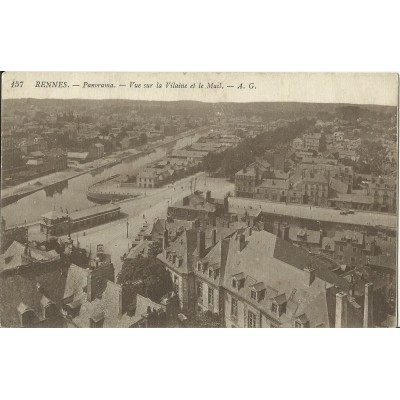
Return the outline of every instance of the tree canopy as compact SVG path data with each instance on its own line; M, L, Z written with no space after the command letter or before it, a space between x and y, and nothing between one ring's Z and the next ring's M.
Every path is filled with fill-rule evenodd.
M138 286L138 293L158 303L164 295L172 291L173 285L170 275L166 270L164 266L158 259L153 256L145 257L140 256L133 260L129 259L124 261L121 271L117 277L117 283L121 284L140 281L142 284Z
M204 166L208 172L221 176L233 178L236 172L255 161L257 157L262 157L266 151L288 142L300 135L315 124L315 120L309 119L300 119L287 125L289 126L280 127L271 132L266 132L253 138L248 138L244 140L235 148L231 148L222 153L210 153L205 157Z

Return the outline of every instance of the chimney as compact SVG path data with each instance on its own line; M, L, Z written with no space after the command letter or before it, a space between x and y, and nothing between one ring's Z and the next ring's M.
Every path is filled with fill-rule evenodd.
M217 242L217 232L216 228L213 228L212 231L212 246L215 246Z
M286 241L289 241L289 225L285 224L284 223L281 227L281 238Z
M377 255L376 243L375 239L371 241L370 246L370 255L373 256Z
M310 287L313 282L314 282L315 278L315 268L314 268L310 265L308 265L308 266L304 268L304 282L307 287Z
M208 190L206 192L206 201L209 202L210 202L211 198L211 192L212 191Z
M366 328L373 327L373 283L367 283L365 284L364 305L364 314L363 327Z
M201 230L200 229L197 233L197 254L199 259L204 257L205 255L205 231Z
M93 282L92 281L92 271L88 270L87 281L87 301L91 302L93 300L92 287Z
M165 227L164 229L162 243L162 247L163 249L167 249L168 245L168 231L166 227L166 223L165 222Z
M346 293L342 292L340 292L336 294L336 302L335 323L335 328L346 328L347 326L347 297Z
M244 249L245 245L245 236L243 233L239 235L237 241L238 239L238 251L240 252Z
M276 221L275 220L273 227L273 234L277 236L280 236L280 222Z

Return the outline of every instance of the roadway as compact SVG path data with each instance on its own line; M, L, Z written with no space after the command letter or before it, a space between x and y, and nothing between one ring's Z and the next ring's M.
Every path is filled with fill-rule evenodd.
M213 197L222 198L225 194L234 190L234 185L224 179L208 178L204 173L200 173L193 176L184 178L165 188L147 193L144 197L136 199L131 199L120 202L121 212L127 215L127 218L117 220L85 230L85 232L74 233L72 236L75 244L78 237L80 247L89 251L91 245L93 252L98 244L103 244L107 253L111 254L116 274L120 272L122 265L121 257L126 253L145 222L152 223L158 218L166 218L168 205L182 199L185 196L191 193L191 181L195 176L197 179L196 190L206 191L210 190ZM128 223L128 238L127 235L127 221Z
M341 215L339 210L320 207L270 202L262 200L231 197L229 199L229 211L233 213L244 214L245 212L254 213L260 211L268 213L297 218L309 219L324 222L328 222L340 224L349 224L369 227L382 226L397 230L397 218L395 214L359 211L355 211L355 214Z

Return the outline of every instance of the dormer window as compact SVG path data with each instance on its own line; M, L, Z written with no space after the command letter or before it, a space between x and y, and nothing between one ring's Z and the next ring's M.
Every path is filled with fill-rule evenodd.
M250 287L250 297L252 300L259 301L263 299L265 294L265 286L263 282L258 282Z
M232 287L238 290L240 290L244 285L245 277L244 273L239 273L232 276Z
M197 265L197 271L200 272L202 271L202 266L201 262L198 262Z
M213 264L209 266L208 273L208 277L212 279L216 279L219 275L220 264Z
M271 312L275 314L279 317L283 314L286 313L286 306L287 302L286 295L284 293L278 296L276 296L273 300L272 298L271 308Z
M308 328L310 327L310 323L306 314L301 314L301 315L297 317L294 321L294 327L297 328Z

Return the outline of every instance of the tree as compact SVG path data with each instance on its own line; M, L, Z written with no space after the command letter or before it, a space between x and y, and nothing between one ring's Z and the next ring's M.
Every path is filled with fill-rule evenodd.
M172 291L173 286L172 279L162 263L156 258L154 256L144 257L139 256L133 260L129 259L124 261L121 271L117 277L117 283L121 284L140 281L142 284L138 286L138 293L156 302L159 302L163 296Z
M151 257L156 257L160 252L161 254L162 248L161 243L158 241L154 241L150 243L148 247L148 256Z
M383 171L383 164L386 158L386 151L381 142L372 141L368 140L364 140L358 150L359 159L355 166L355 171L361 173L373 174L377 175L381 175Z

